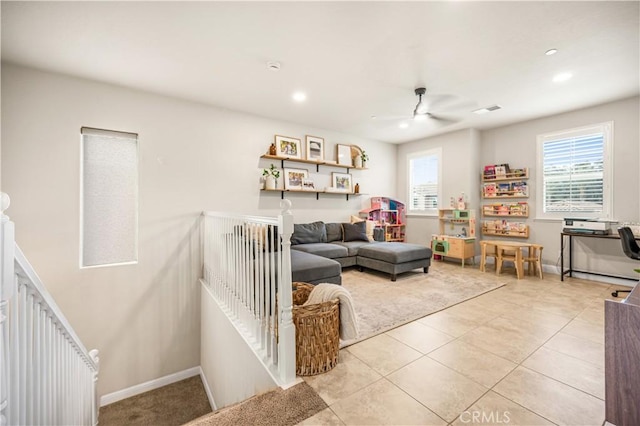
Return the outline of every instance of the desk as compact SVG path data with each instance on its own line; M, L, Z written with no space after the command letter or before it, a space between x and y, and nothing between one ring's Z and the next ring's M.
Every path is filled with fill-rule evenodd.
M576 272L607 277L637 281L637 278L633 278L599 273L573 269L572 251L573 251L573 237L588 238L596 238L612 240L621 240L618 234L601 235L580 233L574 233L561 231L561 281L563 281L565 275L573 277L572 273ZM568 237L569 243L569 269L565 271L564 266L564 259L565 237ZM640 238L636 237L636 241Z
M640 412L637 407L640 400L640 383L638 379L640 372L640 365L638 361L640 357L640 335L637 331L640 327L640 285L636 285L624 302L605 300L605 392L606 422L617 425L640 425Z
M480 242L481 246L481 257L480 270L484 272L485 271L486 257L487 253L486 252L487 246L494 246L496 253L496 262L497 262L498 250L504 248L513 249L515 252L515 257L514 262L516 267L517 277L520 280L523 276L523 267L522 248L530 248L532 244L525 242L506 241L500 240L483 240ZM496 274L500 269L500 265L496 263Z

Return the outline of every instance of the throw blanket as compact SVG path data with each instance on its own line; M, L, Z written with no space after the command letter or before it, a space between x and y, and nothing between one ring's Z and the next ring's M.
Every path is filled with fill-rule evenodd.
M347 289L339 285L333 284L317 284L310 293L308 298L304 305L314 304L326 302L335 299L339 299L340 321L340 338L343 340L351 340L357 338L359 333L358 328L357 318L353 304L353 300Z

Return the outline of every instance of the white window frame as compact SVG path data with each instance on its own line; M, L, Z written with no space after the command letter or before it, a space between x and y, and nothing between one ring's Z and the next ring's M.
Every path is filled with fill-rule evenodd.
M438 216L438 207L442 201L442 147L431 149L407 154L406 164L407 172L407 215L426 216ZM437 176L437 197L438 205L434 208L416 210L412 208L412 197L411 199L413 185L412 178L411 160L424 157L436 157L438 165Z
M140 147L138 134L134 133L99 129L87 127L82 127L80 137L80 210L79 214L80 218L79 265L80 269L100 268L104 267L130 265L134 265L138 263L139 253L139 231L138 226L139 204L139 151ZM89 134L103 134L135 140L136 160L135 202L135 220L134 251L134 259L129 261L105 263L90 265L85 265L84 252L84 211L85 207L84 190L84 171L85 167L84 156L85 152L84 141L85 130Z
M566 217L577 218L592 218L611 219L613 215L613 159L612 155L613 149L613 121L601 123L554 132L543 134L537 136L537 163L538 169L536 183L536 219L541 220L561 220ZM590 213L586 212L544 212L545 203L544 194L544 180L543 147L544 143L549 141L585 135L594 132L602 132L603 136L603 211Z

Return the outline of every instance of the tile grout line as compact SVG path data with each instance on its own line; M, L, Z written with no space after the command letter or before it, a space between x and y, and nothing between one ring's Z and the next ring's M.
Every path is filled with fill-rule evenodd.
M521 367L527 370L534 372L557 382L563 384L579 391L587 395L594 396L590 394L574 387L561 381L526 367L522 364L541 348L545 345L554 337L560 333L573 321L582 313L583 309L580 313L576 315L566 324L546 340L532 352L521 361L514 369ZM506 375L491 388L492 391L510 401L521 406L522 405L496 390L495 391L495 387L505 379L511 372ZM536 412L529 408L523 405L524 408L541 417L555 424L557 424L540 413Z
M521 361L498 381L470 405L467 408L467 410L490 392L493 392L521 407L554 424L557 424L543 415L534 411L503 395L494 388L500 383L510 374L519 367L532 371L557 382L561 383L587 395L600 399L592 394L585 392L570 385L524 366L523 363L550 341L554 337L564 330L572 321L576 320L581 321L576 318L583 313L587 308L582 308L576 315L566 318L570 318L568 322L539 345L527 356ZM458 371L441 363L437 360L429 356L430 353L436 351L434 350L425 355L431 359L472 381L483 386L484 386L461 372ZM482 323L482 325L486 324L498 318L509 319L504 317L504 313L494 318ZM449 343L451 343L458 340L473 330L469 330ZM484 351L483 349L469 343L463 342L464 343ZM505 359L498 355L491 353L493 352L485 351L502 359ZM461 415L458 415L450 424L454 422ZM522 306L531 309L536 309L532 307ZM505 286L499 288L505 288ZM508 303L512 303L507 300ZM542 310L541 313L545 313ZM506 360L512 362L514 361L508 360ZM525 322L529 321L523 320Z

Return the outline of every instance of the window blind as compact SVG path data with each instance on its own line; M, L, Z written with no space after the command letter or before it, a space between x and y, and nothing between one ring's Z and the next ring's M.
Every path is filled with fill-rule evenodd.
M574 213L581 216L607 216L608 210L606 192L607 132L604 125L599 125L577 130L542 136L542 183L543 213L559 213L566 217L568 213Z
M81 132L81 149L82 153L81 180L81 266L86 267L136 262L138 237L137 230L138 204L138 150L136 134L88 128L82 127Z

